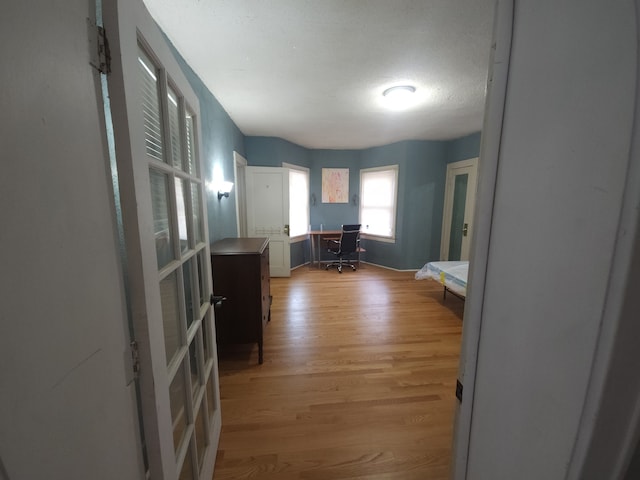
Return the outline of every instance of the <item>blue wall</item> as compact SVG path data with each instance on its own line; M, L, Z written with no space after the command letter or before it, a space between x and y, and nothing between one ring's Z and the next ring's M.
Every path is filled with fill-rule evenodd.
M427 261L439 259L439 255L446 168L446 142L430 141L405 141L390 145L368 149L363 152L361 168L368 168L398 163L399 169L396 230L396 244L367 240L362 243L367 251L365 257L366 261L399 269L414 269L422 267Z
M447 142L447 163L450 163L468 159L478 157L480 149L481 136L480 131L476 133Z
M234 165L233 154L234 150L245 157L244 136L221 105L195 73L175 49L168 40L166 40L200 102L201 145L203 149L200 153L204 166L204 177L206 181L214 180L214 171L219 178L215 180L234 181ZM233 191L229 198L218 199L216 192L206 191L208 219L209 237L211 243L222 238L237 236L236 208L236 198Z
M245 149L247 161L249 165L256 166L281 167L283 162L293 164L310 168L311 164L309 150L280 138L270 137L245 137Z
M358 205L354 201L354 195L359 195L359 175L361 151L357 150L311 150L312 165L310 169L310 191L317 201L310 207L310 218L312 226L317 227L322 225L324 229L340 229L342 224L357 223L359 215ZM322 168L349 168L349 203L322 203Z
M220 104L171 44L167 41L183 71L200 101L201 143L206 180L214 180L214 172L224 180L233 181L233 150L247 158L249 166L281 166L283 162L308 167L310 171L310 193L317 200L310 208L311 225L319 227L321 223L325 229L339 228L343 223L358 223L359 169L399 164L398 209L395 244L364 239L361 244L366 250L363 260L397 269L419 269L428 261L439 259L446 170L447 163L479 156L481 135L477 133L451 141L404 141L384 146L361 150L311 150L279 138L267 137L245 137ZM210 242L237 235L234 191L229 197L218 200L215 192L206 192ZM321 200L321 182L322 168L349 168L349 204L323 204ZM295 267L309 261L309 241L292 243L290 264Z
M364 239L361 244L367 251L363 257L366 261L398 269L418 269L428 261L439 259L446 170L447 163L477 156L479 151L480 134L479 133L451 141L404 141L389 145L362 150L308 150L281 139L266 137L245 137L247 160L250 165L279 166L284 162L310 167L310 194L317 202L310 207L311 224L315 227L323 225L325 229L339 228L342 223L358 223L359 169L395 164L399 165L398 214L396 228L396 243L390 243ZM321 184L322 168L349 168L349 204L330 204L321 202ZM300 242L292 245L292 267L308 261L308 242Z

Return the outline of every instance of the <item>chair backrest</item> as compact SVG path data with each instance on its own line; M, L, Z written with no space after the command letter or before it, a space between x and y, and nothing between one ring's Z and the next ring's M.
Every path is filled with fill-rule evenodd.
M342 233L340 243L340 252L344 254L352 253L357 250L357 244L360 232L361 224L353 224L349 225L342 225Z

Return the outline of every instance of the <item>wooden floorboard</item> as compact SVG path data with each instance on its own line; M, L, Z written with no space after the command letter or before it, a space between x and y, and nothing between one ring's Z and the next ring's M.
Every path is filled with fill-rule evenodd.
M295 479L318 480L348 479L399 480L449 479L456 378L459 358L463 302L449 295L443 303L441 286L430 280L415 281L413 272L397 272L365 264L357 271L318 270L305 267L295 270L289 279L273 278L270 285L273 298L271 320L265 331L264 364L258 365L257 345L219 346L220 393L223 425L213 479Z

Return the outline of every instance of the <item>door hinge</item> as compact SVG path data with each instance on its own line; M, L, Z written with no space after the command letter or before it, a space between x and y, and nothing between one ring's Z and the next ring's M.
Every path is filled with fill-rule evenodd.
M139 378L140 368L139 351L139 347L137 341L133 340L129 343L129 348L125 348L124 355L125 373L126 385L128 386Z
M111 55L108 41L104 27L95 24L89 20L91 27L95 28L96 36L96 44L91 48L93 49L92 56L90 63L96 70L103 74L111 74Z
M139 350L137 341L133 340L130 343L131 358L132 364L132 368L133 380L137 380L139 378L140 368Z

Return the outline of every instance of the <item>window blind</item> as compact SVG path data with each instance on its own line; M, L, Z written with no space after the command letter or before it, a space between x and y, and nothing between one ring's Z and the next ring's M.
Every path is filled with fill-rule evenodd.
M155 66L143 51L139 50L138 58L140 67L140 80L142 92L142 104L146 153L150 156L164 162L162 126L157 70Z
M398 169L397 164L393 166L361 170L360 218L362 232L367 234L390 238L395 238L397 184Z

